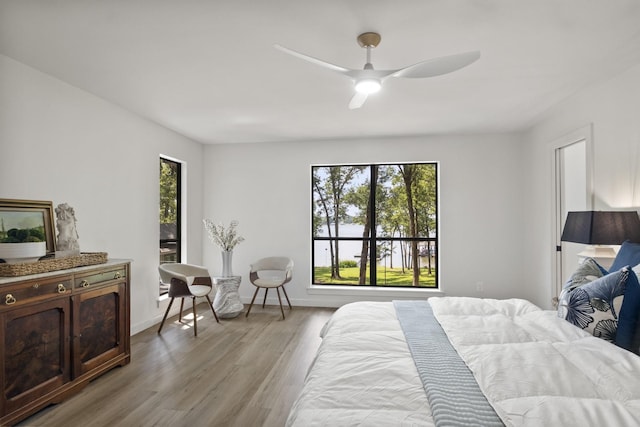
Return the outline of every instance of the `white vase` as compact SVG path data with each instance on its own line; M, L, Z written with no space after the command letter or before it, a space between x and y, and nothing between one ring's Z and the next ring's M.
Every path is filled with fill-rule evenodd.
M229 277L233 276L232 265L232 258L233 252L234 251L231 250L227 251L222 251L222 265L223 263L222 277Z

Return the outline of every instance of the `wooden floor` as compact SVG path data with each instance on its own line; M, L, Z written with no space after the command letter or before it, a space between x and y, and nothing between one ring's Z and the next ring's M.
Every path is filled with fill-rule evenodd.
M128 365L111 371L89 384L83 391L60 404L50 406L17 425L24 426L71 427L78 426L104 427L119 426L236 426L240 427L263 426L283 427L292 404L301 388L304 377L320 343L319 332L335 309L294 307L292 311L284 310L287 317L283 322L278 306L254 306L248 319L242 313L238 318L223 320L217 325L206 305L200 304L198 308L198 338L193 338L192 313L188 312L183 324L177 323L177 316L167 320L161 335L157 335L157 325L132 337L132 362Z

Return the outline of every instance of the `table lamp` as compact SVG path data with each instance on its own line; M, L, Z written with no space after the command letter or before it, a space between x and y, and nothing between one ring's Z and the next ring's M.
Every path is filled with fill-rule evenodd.
M626 240L633 242L640 242L640 219L636 211L578 211L574 212L568 212L561 238L562 241L591 245L578 255L582 257L601 258L615 258L616 252L610 245L620 245Z

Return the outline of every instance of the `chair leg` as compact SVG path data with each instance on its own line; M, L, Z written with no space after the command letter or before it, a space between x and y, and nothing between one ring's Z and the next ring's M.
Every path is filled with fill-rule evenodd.
M209 296L210 295L205 295L206 298L209 303L210 306L217 323L220 323L217 315L215 311L211 300Z
M266 301L267 297L268 289L270 288L265 288L265 292L263 302L262 308L265 308Z
M184 298L181 298L180 310L179 315L179 322L183 321L182 320L183 307L184 303Z
M277 294L280 305L281 312L282 314L283 320L285 319L285 315L284 312L280 295L279 288L281 287L276 287Z
M287 302L289 306L289 307L291 311L292 307L287 294L284 286L285 285L281 286L282 289L286 298Z
M160 334L166 319L171 307L173 303L175 298L172 297L166 310L157 333Z
M255 291L249 307L245 316L245 317L249 317L248 316L250 312L255 299L260 288L258 287L256 287L256 291Z
M196 297L192 297L193 314L194 320L194 336L198 337L197 336L197 320L196 301Z

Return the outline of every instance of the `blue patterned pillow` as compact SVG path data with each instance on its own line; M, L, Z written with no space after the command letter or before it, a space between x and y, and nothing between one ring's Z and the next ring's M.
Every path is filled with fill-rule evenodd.
M581 262L570 277L563 285L561 293L557 300L561 302L567 293L578 287L591 282L607 274L607 271L603 268L592 258L586 258L582 263ZM560 312L558 316L563 317Z
M561 294L558 309L558 315L573 324L589 332L593 335L611 342L615 344L618 325L618 319L621 307L623 303L626 286L630 273L630 268L624 268Z
M623 303L620 312L616 337L616 344L621 347L634 352L639 353L638 344L634 344L634 339L640 339L636 337L640 328L640 284L636 275L633 269L629 269L629 277L626 283L626 288Z
M613 272L618 270L626 266L634 266L640 263L640 243L633 243L628 240L623 242L616 256L612 265L609 270Z
M583 262L579 264L575 271L563 286L563 291L570 291L575 288L591 282L609 273L592 258L586 258Z

